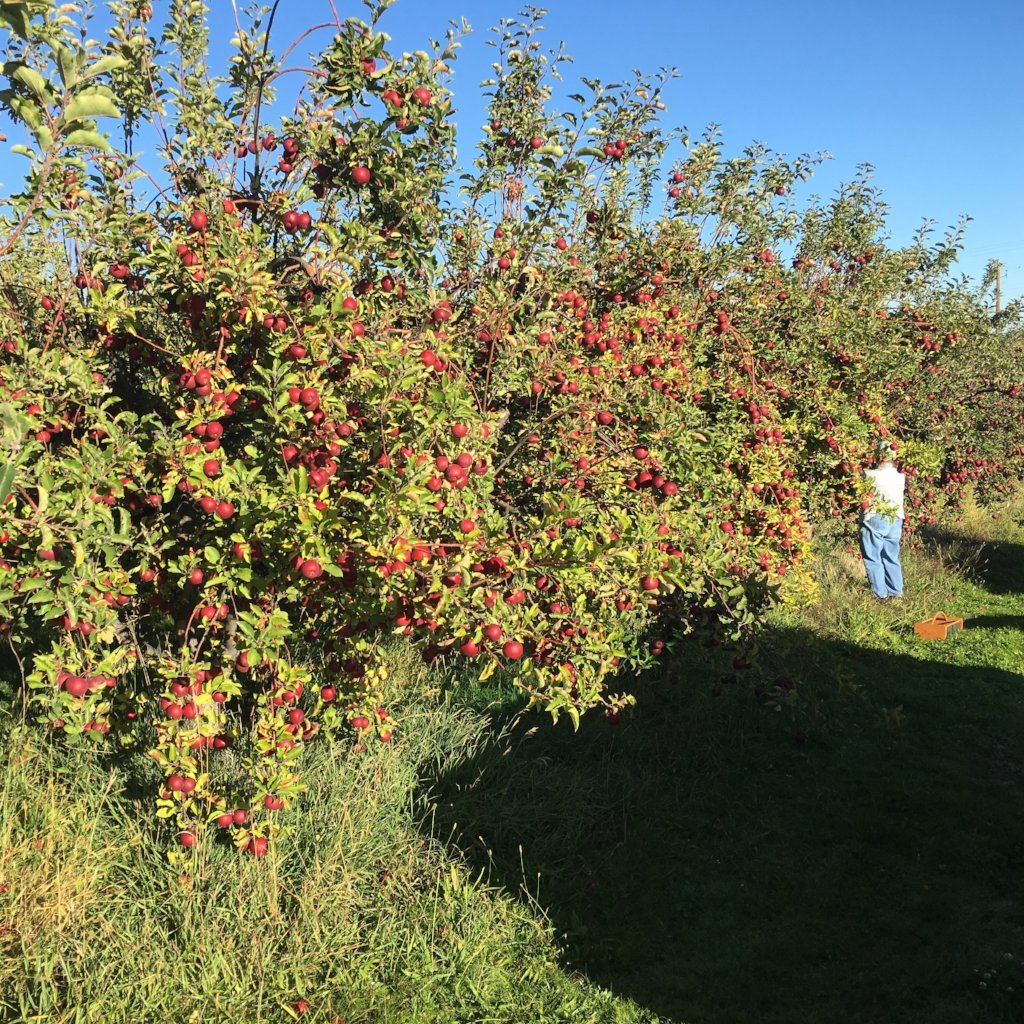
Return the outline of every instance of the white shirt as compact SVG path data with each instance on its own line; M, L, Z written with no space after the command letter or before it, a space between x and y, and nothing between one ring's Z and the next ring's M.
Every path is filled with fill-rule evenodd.
M865 511L864 516L865 521L874 516L882 515L891 516L890 507L895 506L897 519L905 519L904 503L905 476L890 462L874 469L865 470L865 474L871 484L875 494L871 508Z

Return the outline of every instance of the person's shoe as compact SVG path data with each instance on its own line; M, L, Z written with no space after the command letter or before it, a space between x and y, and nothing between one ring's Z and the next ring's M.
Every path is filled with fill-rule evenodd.
M878 604L885 603L889 598L878 595L873 594L872 597L873 602Z

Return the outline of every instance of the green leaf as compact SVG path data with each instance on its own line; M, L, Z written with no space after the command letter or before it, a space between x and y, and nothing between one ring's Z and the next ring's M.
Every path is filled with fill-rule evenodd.
M30 99L25 97L15 96L10 99L9 106L14 115L19 118L31 129L37 129L42 123L40 107Z
M120 110L105 92L109 91L98 86L90 89L82 90L72 98L65 111L65 117L67 121L99 117L120 117Z
M65 45L58 43L50 46L54 53L62 82L65 88L70 88L77 82L77 64L74 53Z
M5 0L0 7L0 21L8 24L18 37L24 40L28 39L30 28L29 16L27 4L10 0Z
M0 470L0 503L1 505L10 493L12 488L16 469L16 464L10 463Z
M22 64L13 71L9 73L9 77L19 82L41 99L45 99L49 94L49 86L45 79L38 71L26 65Z
M38 158L36 152L22 144L16 144L11 147L11 153L25 156L33 160Z
M111 151L111 147L106 137L95 131L89 131L80 129L71 132L65 137L64 142L66 146L77 146L107 151Z
M85 74L81 76L83 80L96 77L113 71L120 70L128 65L128 61L119 54L108 54L95 62L88 68Z

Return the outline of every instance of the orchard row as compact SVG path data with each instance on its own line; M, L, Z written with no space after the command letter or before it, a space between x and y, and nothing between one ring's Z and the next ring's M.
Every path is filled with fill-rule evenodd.
M850 528L866 498L861 470L880 437L894 442L908 477L909 529L934 521L969 481L996 498L1021 477L1024 388L1019 337L993 323L977 294L945 282L954 243L891 249L882 241L881 202L861 179L828 203L798 206L792 192L814 165L754 150L727 161L713 133L693 142L661 133L657 82L600 91L568 120L549 108L552 67L533 44L536 24L504 27L485 138L457 203L450 201L455 144L448 79L455 43L393 58L376 26L346 21L319 60L295 115L266 124L264 71L239 56L229 84L168 97L148 89L182 59L199 69L207 41L202 22L172 17L161 54L144 18L115 2L121 20L106 54L87 53L71 28L31 20L21 50L26 70L7 109L33 135L32 174L4 228L1 386L9 469L0 480L0 629L19 657L38 726L71 741L149 745L166 778L155 803L187 849L209 829L259 857L280 829L279 815L302 790L301 751L323 733L348 737L359 752L398 734L383 646L394 638L483 678L502 670L534 705L575 719L597 707L614 720L631 700L622 681L687 638L746 642L770 601L813 597L811 533ZM142 173L133 157L109 149L95 122L119 105L131 124L164 133L165 167ZM59 89L53 40L81 55L81 71Z

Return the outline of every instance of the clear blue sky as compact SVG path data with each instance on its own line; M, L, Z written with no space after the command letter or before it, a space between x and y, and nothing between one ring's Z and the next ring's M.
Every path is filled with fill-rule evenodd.
M961 212L972 216L960 269L978 277L990 258L1003 260L1005 293L1024 292L1024 1L980 0L970 3L941 0L720 0L716 3L662 0L625 3L608 0L552 0L546 22L549 42L565 41L575 63L569 72L617 82L633 68L678 67L680 75L665 91L667 125L686 125L694 134L711 121L722 126L727 150L737 151L754 139L790 155L826 149L835 157L817 173L808 190L826 197L862 163L870 163L891 208L890 225L894 243L906 242L924 218L936 220L939 228L954 224ZM448 18L466 17L475 30L464 46L455 77L461 151L467 158L482 117L477 83L486 73L493 49L484 45L485 29L520 9L501 0L398 0L382 24L402 49L412 49L425 34L440 34ZM288 21L296 26L304 16L289 12Z
M775 0L721 0L717 3L659 0L631 3L602 0L550 0L546 36L552 47L563 39L575 62L566 73L617 81L635 68L678 67L680 75L665 92L667 127L685 125L696 135L709 121L721 125L728 153L756 140L788 155L827 149L833 156L806 190L827 197L863 163L869 162L890 206L890 228L894 244L906 242L923 219L934 219L941 230L963 213L972 216L960 270L976 277L993 257L1004 263L1004 295L1024 294L1024 0L860 0ZM484 113L478 82L488 74L494 49L485 45L488 28L521 8L512 0L398 0L381 22L397 50L419 49L428 36L441 37L450 19L466 18L473 28L456 65L454 84L461 160L470 161ZM330 18L328 0L282 0L272 42L279 51L305 27ZM231 0L206 0L212 9L214 57L224 57L233 19ZM334 0L341 16L364 15L364 7L349 0ZM0 161L0 180L10 183L11 157ZM328 37L326 32L307 41L307 50Z

